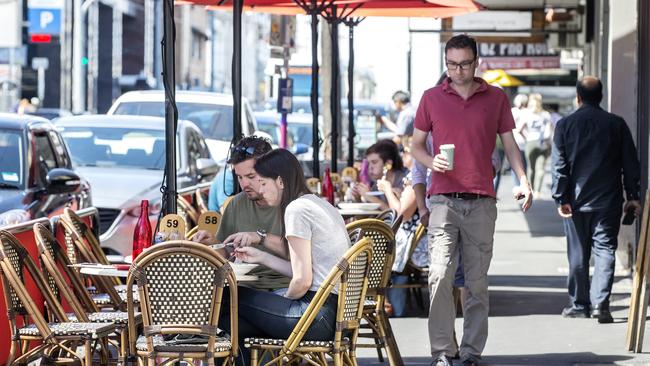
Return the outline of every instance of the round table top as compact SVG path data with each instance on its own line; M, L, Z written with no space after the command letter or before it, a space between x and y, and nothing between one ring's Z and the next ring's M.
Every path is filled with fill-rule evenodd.
M350 209L338 209L339 213L343 216L346 217L355 216L372 217L376 216L382 212L383 211L377 210L372 210Z
M104 276L119 277L124 278L128 277L129 270L122 270L114 268L110 266L90 264L78 264L74 266L79 268L80 273L89 275L100 276ZM249 282L258 280L258 276L252 275L236 275L237 282Z

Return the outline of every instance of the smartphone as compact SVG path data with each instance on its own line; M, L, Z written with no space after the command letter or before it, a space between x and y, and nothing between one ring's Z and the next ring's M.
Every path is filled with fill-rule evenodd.
M634 208L629 208L626 212L624 216L622 221L622 225L630 225L634 222L635 218L636 217Z

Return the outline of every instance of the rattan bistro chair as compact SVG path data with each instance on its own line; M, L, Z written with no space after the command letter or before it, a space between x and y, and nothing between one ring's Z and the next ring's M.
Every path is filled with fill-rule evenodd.
M99 249L98 253L93 242L93 238L96 239L89 229L84 232L91 235L81 235L82 231L78 231L80 226L83 222L70 221L64 217L75 217L70 215L75 213L70 210L66 209L66 214L61 221L66 232L66 242L69 235L70 241L66 244L71 246L67 249L73 252L77 262L98 263L106 264L102 258L103 252ZM93 283L90 290L97 291L92 296L93 301L101 308L110 308L124 310L126 307L126 302L125 285L119 284L119 280L115 277L99 276L82 276L86 282ZM99 252L102 252L101 256Z
M189 202L184 198L179 196L177 199L178 214L186 220L188 230L198 224L199 213L195 207Z
M235 275L227 261L209 247L201 244L183 240L160 243L140 255L132 265L127 280L127 299L130 326L135 315L132 288L137 282L144 328L143 333L135 340L135 329L128 330L140 364L154 365L157 357L166 358L162 365L170 364L176 361L202 359L209 365L215 365L215 358L223 358L223 365L232 365L238 352L237 335L237 289ZM217 335L218 330L217 325L221 308L223 289L226 283L229 287L231 339ZM191 343L182 339L190 335L201 336L205 338L193 338Z
M39 269L26 250L12 234L0 229L0 265L3 291L11 333L11 347L7 365L24 365L37 359L41 359L41 364L76 364L93 365L93 352L100 344L100 364L107 364L107 337L116 330L112 323L96 323L70 322L61 305L50 290ZM44 298L45 304L54 319L47 322L25 286L24 274L28 274ZM84 344L84 357L77 355L77 346ZM30 342L41 342L31 349ZM22 317L22 322L17 322L17 316ZM20 349L20 356L16 357Z
M33 228L39 251L39 256L41 260L41 266L49 286L55 296L61 296L69 305L73 313L66 314L71 321L99 323L113 322L115 324L119 342L115 345L118 350L118 363L122 365L127 355L128 337L127 332L128 313L121 311L101 311L92 299L91 295L87 291L79 274L70 267L71 263L57 240L45 226L36 223ZM135 323L138 327L142 321L140 314L136 312Z
M348 224L345 228L350 232L358 228L362 229L365 237L373 239L373 257L369 273L368 289L363 314L364 323L361 328L369 331L360 333L358 338L372 338L375 344L359 343L356 347L369 348L376 348L379 359L383 362L381 349L385 349L389 362L391 366L403 364L387 315L384 310L386 291L390 281L391 271L395 255L395 238L394 233L387 223L377 219L361 219Z
M267 353L271 359L264 365L277 365L306 362L313 365L328 366L327 355L333 359L335 366L346 365L357 366L355 348L359 325L363 309L363 301L367 287L369 266L372 256L372 239L364 238L351 247L329 274L319 289L305 312L287 339L246 338L245 346L251 349L251 366L258 366L259 362ZM302 341L303 337L316 317L320 309L337 284L339 286L335 336L333 340L309 341Z
M197 208L199 214L209 211L208 205L204 196L201 188L197 188L195 192L195 200Z
M405 266L402 272L398 274L408 276L408 283L396 285L391 285L391 288L406 288L409 292L409 296L412 294L415 298L419 307L424 310L425 306L424 298L422 290L428 288L428 267L421 267L414 263L412 259L414 251L420 241L427 232L427 228L423 225L419 224L410 244L408 252L408 258Z
M403 220L402 215L399 215L396 210L392 209L386 209L376 216L376 219L380 220L384 222L389 226L390 226L394 233L396 233L400 226Z

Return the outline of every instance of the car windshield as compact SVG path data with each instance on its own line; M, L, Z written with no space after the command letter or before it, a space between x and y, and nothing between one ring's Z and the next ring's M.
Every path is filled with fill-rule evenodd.
M82 167L86 166L101 167L117 167L160 170L164 169L165 159L165 142L164 131L158 130L104 127L65 127L61 127L61 133L69 148L74 166Z
M267 133L271 136L272 142L275 144L279 144L279 128L276 124L272 123L261 123L258 119L258 130Z
M289 123L287 126L289 137L292 140L293 144L298 143L304 144L310 146L312 145L312 124L301 124Z
M23 142L20 132L12 130L0 130L0 188L21 188L23 184L24 171Z
M202 103L191 103L177 102L177 106L179 119L188 120L194 122L201 130L206 139L213 139L227 141L231 141L233 133L233 107L229 105L212 104ZM165 117L164 103L160 102L141 102L124 102L119 104L113 114L124 115L135 115Z

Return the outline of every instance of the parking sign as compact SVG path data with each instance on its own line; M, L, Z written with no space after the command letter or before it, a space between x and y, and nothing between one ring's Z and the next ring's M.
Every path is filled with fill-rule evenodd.
M48 34L54 36L58 36L61 31L61 12L63 5L63 1L59 0L29 0L28 21L29 19L29 34Z

